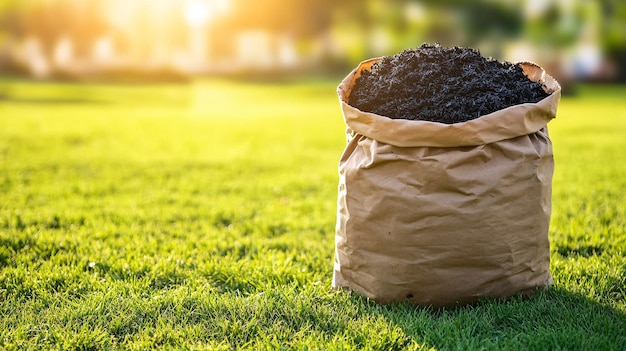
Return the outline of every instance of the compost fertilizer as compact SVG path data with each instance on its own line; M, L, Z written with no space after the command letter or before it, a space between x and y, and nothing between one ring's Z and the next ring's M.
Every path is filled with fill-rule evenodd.
M535 103L549 96L544 90L541 83L531 81L524 73L520 65L483 57L477 49L458 47L447 48L437 45L424 44L418 48L406 50L396 55L383 57L357 79L350 93L348 103L362 111L369 112L395 119L423 120L449 124L467 121L508 107L524 103Z

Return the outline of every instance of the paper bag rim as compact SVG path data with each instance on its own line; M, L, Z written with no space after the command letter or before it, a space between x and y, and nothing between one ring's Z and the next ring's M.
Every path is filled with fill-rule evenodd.
M531 80L541 83L545 91L551 95L536 103L526 103L512 106L468 121L451 124L418 120L394 119L373 113L362 111L348 104L348 98L356 80L364 70L368 70L382 58L378 57L361 62L352 72L346 76L337 88L344 120L350 134L359 134L384 143L400 147L456 147L481 145L491 143L537 132L545 127L549 121L556 117L557 108L561 95L561 88L558 82L544 71L542 67L529 61L519 62L524 72Z

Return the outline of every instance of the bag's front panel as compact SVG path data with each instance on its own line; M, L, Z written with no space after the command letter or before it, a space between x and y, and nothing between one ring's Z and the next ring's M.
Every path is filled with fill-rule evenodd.
M551 180L553 167L551 144L545 133L538 133L486 145L451 148L410 147L402 148L384 144L360 135L351 140L341 161L336 244L335 286L352 289L383 302L408 300L423 304L446 305L471 301L483 296L507 296L526 289L544 285L550 281L548 232Z

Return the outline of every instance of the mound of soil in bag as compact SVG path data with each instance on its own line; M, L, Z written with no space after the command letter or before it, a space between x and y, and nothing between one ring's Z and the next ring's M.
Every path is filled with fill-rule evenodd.
M531 81L524 73L520 65L483 57L477 49L458 47L447 48L439 45L424 44L418 48L406 50L396 55L384 57L373 65L369 71L363 71L351 90L348 103L362 111L369 112L395 119L423 120L449 124L467 121L508 107L524 103L535 103L550 95L544 91L541 83Z

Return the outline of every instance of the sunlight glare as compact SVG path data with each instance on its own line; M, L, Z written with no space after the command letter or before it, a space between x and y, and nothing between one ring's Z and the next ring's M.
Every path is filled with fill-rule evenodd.
M185 7L185 17L189 25L196 27L202 27L212 20L215 15L226 13L230 8L229 0L189 0Z

